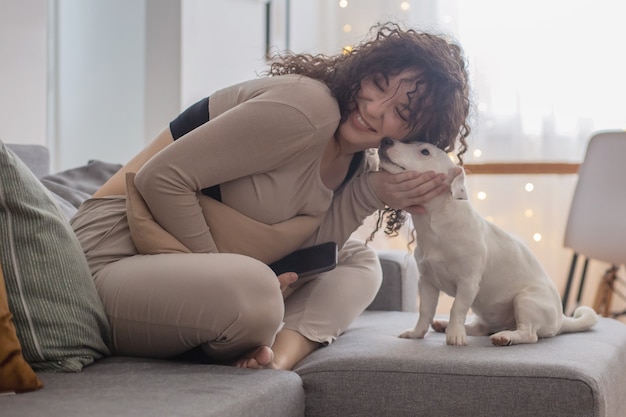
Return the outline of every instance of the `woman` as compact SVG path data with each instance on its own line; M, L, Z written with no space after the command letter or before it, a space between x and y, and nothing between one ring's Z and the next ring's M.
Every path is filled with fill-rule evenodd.
M388 24L375 28L375 36L346 54L331 57L288 54L273 58L268 76L228 87L189 107L83 205L71 221L88 259L96 285L112 327L115 354L161 357L171 357L199 347L213 360L229 362L241 367L289 369L318 347L332 343L374 298L383 276L375 253L363 244L348 239L367 216L384 207L419 212L421 204L447 189L443 178L432 173L411 172L394 175L373 171L365 155L368 149L377 148L383 138L426 140L450 152L460 140L460 154L464 153L469 107L467 75L460 48L442 38ZM293 272L276 276L265 262L290 251L327 241L336 241L340 249L336 268L302 284ZM135 212L127 206L126 193L139 192L157 224L186 249L181 251L139 251L142 230L131 232ZM247 225L281 229L272 239L251 240ZM243 250L219 250L234 241L249 246L270 254L268 258L245 255ZM220 203L241 220L228 223L206 207ZM231 233L218 232L226 227Z

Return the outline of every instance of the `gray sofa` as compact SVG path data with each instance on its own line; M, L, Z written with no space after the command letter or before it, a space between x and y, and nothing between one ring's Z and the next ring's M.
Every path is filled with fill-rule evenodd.
M396 336L415 323L417 273L413 259L400 251L380 251L385 283L372 304L334 344L318 350L299 363L293 371L247 370L207 363L193 355L169 360L160 360L124 357L105 357L76 373L38 372L45 388L32 392L0 397L0 417L135 416L273 416L429 416L513 416L622 417L626 415L626 325L604 317L591 331L541 340L537 344L495 348L486 337L470 337L467 347L446 347L444 334L431 333L424 341L401 339ZM60 192L71 185L46 176L49 170L47 149L35 146L11 146L48 188ZM103 164L103 178L116 169L115 165ZM60 201L70 213L76 201ZM81 193L89 195L90 184Z

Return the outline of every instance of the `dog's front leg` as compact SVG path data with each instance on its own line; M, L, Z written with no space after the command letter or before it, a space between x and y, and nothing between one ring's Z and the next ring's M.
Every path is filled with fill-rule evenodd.
M469 310L475 298L478 293L479 287L477 280L470 279L456 286L457 288L454 301L451 308L450 317L446 331L446 343L449 345L460 346L467 345L467 341L465 323Z
M437 288L422 276L418 283L418 289L420 302L419 309L419 317L416 326L412 329L407 330L398 337L404 338L420 339L425 337L434 318L439 297L439 289Z

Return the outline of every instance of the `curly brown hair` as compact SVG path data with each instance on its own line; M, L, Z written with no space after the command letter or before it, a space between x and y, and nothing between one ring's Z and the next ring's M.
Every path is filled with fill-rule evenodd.
M325 55L299 54L288 52L271 57L267 75L301 74L324 82L330 89L338 102L343 122L355 106L355 98L359 92L362 80L373 75L381 74L385 77L396 75L406 70L417 70L414 90L408 93L411 104L410 124L411 132L407 138L394 138L406 141L419 141L431 143L447 152L453 152L458 144L457 157L462 165L462 156L467 150L466 139L470 133L469 116L471 104L467 68L461 46L446 37L410 29L403 29L398 23L386 22L372 27L369 35L363 42L342 54L330 56ZM385 234L395 235L404 222L405 212L388 207L380 212L376 232L381 226L383 218L387 219Z

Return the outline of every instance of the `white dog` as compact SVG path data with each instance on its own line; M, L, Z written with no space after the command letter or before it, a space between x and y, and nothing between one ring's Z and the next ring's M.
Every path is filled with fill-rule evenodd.
M561 333L587 330L599 320L594 310L588 307L577 307L573 318L564 316L558 291L537 260L526 246L501 229L482 218L470 205L464 182L465 175L445 152L430 144L421 142L405 143L385 138L379 150L380 168L392 173L410 170L421 172L430 171L447 174L451 192L436 197L425 205L426 214L412 216L417 246L414 253L420 274L418 286L420 299L419 318L415 327L400 334L401 338L424 338L431 324L436 331L445 332L447 345L467 345L466 335L475 336L491 335L492 344L500 346L537 342L538 338L552 337ZM454 297L449 321L433 321L440 291ZM475 315L472 323L464 324L470 307Z

